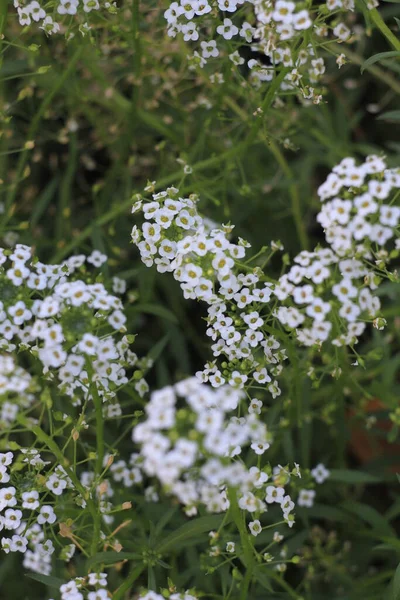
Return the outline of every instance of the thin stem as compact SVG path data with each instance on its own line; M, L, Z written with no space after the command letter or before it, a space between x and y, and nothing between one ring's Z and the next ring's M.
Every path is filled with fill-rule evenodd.
M121 600L125 597L125 593L130 589L133 584L145 569L146 565L140 564L135 567L131 570L123 584L114 592L112 596L113 600Z
M28 132L27 141L34 140L42 118L50 105L54 97L59 91L75 68L76 65L85 48L85 44L80 44L73 55L67 67L62 74L58 77L54 86L44 99L32 120ZM29 147L26 146L20 156L17 166L14 183L11 187L5 203L6 213L2 221L2 229L7 224L12 214L11 207L17 195L18 185L22 178L26 163L28 159Z
M381 15L376 8L369 11L369 15L371 19L387 40L392 47L396 50L400 51L400 41L389 28L386 24Z
M371 75L385 83L395 92L400 95L400 85L396 79L389 74L384 71L379 67L375 65L368 65L365 67L365 71L369 72ZM329 48L336 54L342 53L354 64L360 66L364 63L365 59L357 54L353 52L346 47L342 47L342 45L332 43ZM326 50L330 50L328 48L324 46Z
M309 245L306 229L302 216L300 198L297 185L294 182L294 176L284 155L277 144L272 140L270 140L269 147L276 158L283 171L288 178L292 182L289 187L289 193L291 201L291 207L297 233L302 249L308 249Z
M273 154L284 173L291 182L289 188L289 193L291 201L291 208L295 223L297 233L302 249L308 249L309 245L306 229L302 218L300 198L297 186L294 180L294 176L284 155L274 140L270 139L266 140L262 133L259 129L255 129L260 140ZM228 97L224 100L244 122L248 122L248 116L243 109L240 108L232 98ZM268 103L264 103L263 106L268 105ZM255 131L252 128L251 133ZM252 139L251 134L249 137Z

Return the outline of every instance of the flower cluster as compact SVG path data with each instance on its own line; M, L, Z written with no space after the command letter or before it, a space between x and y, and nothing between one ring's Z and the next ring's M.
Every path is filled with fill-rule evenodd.
M346 158L336 165L325 181L318 189L318 195L323 204L317 219L324 229L327 241L338 256L354 256L358 254L366 258L371 258L371 251L383 249L386 244L395 237L397 248L399 243L397 230L400 219L400 207L393 204L400 188L400 169L388 169L384 158L371 154L361 165L357 165L354 158Z
M61 600L108 600L110 597L107 590L107 574L100 572L98 573L89 573L87 577L78 577L60 586Z
M294 260L294 264L287 273L281 277L273 292L282 304L275 311L276 316L282 325L295 332L298 341L305 346L319 345L329 339L337 346L354 344L365 330L367 321L371 321L377 318L380 308L379 298L373 294L374 284L374 276L366 277L369 273L361 261L351 258L341 259L329 247L312 252L302 251Z
M19 552L24 555L23 566L28 569L43 574L50 574L52 557L55 550L51 537L50 530L57 518L54 506L57 500L67 489L72 487L71 481L63 468L59 465L43 475L42 471L47 464L41 458L39 452L33 449L21 449L21 454L18 459L18 468L14 473L12 467L17 461L12 452L0 453L0 529L3 533L1 540L1 549L6 553L14 553Z
M117 9L115 2L108 1L101 5L98 0L58 0L54 0L45 4L45 7L36 0L32 0L28 2L21 0L14 0L14 5L17 10L19 22L22 26L29 26L34 23L38 23L40 28L48 35L65 31L70 39L74 35L71 30L73 26L77 23L82 36L89 32L91 27L87 21L90 17L90 13L105 10L110 13L115 13Z
M168 600L197 600L197 596L193 595L193 592L187 591L183 593L173 593L168 596ZM143 593L138 597L138 600L165 600L165 596L164 596L152 591L147 592Z
M186 42L199 42L198 48L190 58L191 63L203 68L208 61L227 54L235 66L244 64L245 60L240 53L240 49L247 45L254 53L254 57L247 61L247 65L250 70L250 81L257 86L264 82L269 82L281 73L284 77L280 85L281 94L299 93L300 98L319 104L322 97L316 87L325 71L324 59L316 54L317 48L326 41L327 36L340 42L349 40L352 34L345 22L347 13L354 11L355 5L353 0L330 0L312 7L299 6L290 0L278 0L274 2L267 0L174 0L164 14L168 27L168 35L172 37L181 35ZM374 8L378 3L374 0L368 2L368 8Z
M32 403L35 396L33 392L33 383L31 375L25 370L17 365L13 356L0 354L0 427L10 426L15 420L20 409L27 409Z
M139 197L133 208L133 212L143 211L145 222L140 230L135 224L132 231L132 239L139 249L142 261L148 266L155 264L158 272L172 272L175 279L179 281L185 298L202 300L208 304L207 334L215 342L212 346L214 358L222 357L222 372L215 361L207 364L204 370L199 376L203 382L210 382L215 388L227 383L239 388L252 384L266 384L273 397L281 394L277 382L270 377L279 375L286 354L275 337L263 330L264 322L263 310L268 303L272 293L272 283L265 280L261 271L241 263L249 243L239 238L237 245L228 240L234 226L214 227L198 213L196 205L198 197L193 195L183 199L176 188L169 188L165 191L153 195L153 202L144 202ZM262 348L262 352L257 351L258 346Z
M61 392L69 397L74 405L81 405L83 399L91 399L94 392L111 404L105 409L110 416L121 413L115 397L115 390L128 382L126 367L131 369L137 364L137 356L130 349L130 338L126 334L126 319L121 300L108 292L103 283L93 278L87 270L85 265L101 266L107 258L96 250L87 259L84 255L72 256L60 265L44 264L32 256L31 248L18 244L13 251L0 250L0 288L1 292L0 311L0 349L8 353L27 351L32 359L40 362L44 378L56 382ZM147 390L147 383L142 379L138 379L134 387L142 396Z
M244 393L227 385L215 390L199 382L197 378L189 378L171 387L165 388L153 393L146 407L147 420L133 428L132 440L140 445L141 467L146 475L158 479L167 493L176 497L186 508L188 515L196 514L198 505L204 505L209 512L225 512L230 505L229 490L236 489L239 507L250 514L266 512L268 504L279 503L284 518L291 527L294 521L292 513L294 504L285 489L292 475L300 476L297 466L292 472L282 466L272 470L268 464L261 468L261 458L271 445L272 437L266 426L258 416L255 410L249 410L249 414L243 417L227 416L229 412L237 409L244 397ZM247 446L250 446L245 463L243 457ZM258 466L247 466L249 462L257 462ZM186 402L181 407L181 397Z

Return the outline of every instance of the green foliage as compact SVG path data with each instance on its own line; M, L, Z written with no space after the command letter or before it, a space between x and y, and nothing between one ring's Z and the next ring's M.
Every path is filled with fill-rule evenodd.
M200 194L199 211L217 223L234 223L234 234L250 241L255 253L281 239L289 260L302 249L312 249L323 241L322 229L314 221L321 204L315 192L333 166L345 157L385 153L390 168L400 165L398 56L398 1L389 0L382 8L355 17L372 35L356 37L354 44L320 42L328 69L323 81L324 101L317 105L304 105L291 93L275 96L285 73L266 86L246 87L247 71L223 64L224 83L213 84L205 70L188 70L188 45L165 36L165 26L159 2L122 2L115 15L98 16L90 36L48 37L36 28L20 29L13 7L3 2L0 9L0 235L2 247L14 246L15 242L32 245L40 261L55 262L97 249L110 256L100 273L105 281L116 275L127 282L124 304L135 352L154 361L145 376L152 390L164 387L198 371L211 356L204 326L205 307L184 299L175 279L145 267L129 238L136 217L130 213L135 195L148 186L153 193L176 185L182 195ZM194 587L206 599L235 600L281 599L314 600L400 600L399 485L399 354L400 342L398 282L386 279L380 290L387 330L366 333L356 348L338 348L333 356L321 351L316 361L316 374L307 375L311 353L295 353L294 338L283 327L273 334L286 340L291 370L282 375L282 396L274 401L266 394L263 417L275 439L267 458L273 465L300 462L304 478L311 484L310 469L321 462L329 466L331 476L319 489L314 506L298 508L295 528L288 530L277 511L270 507L263 532L254 539L233 497L226 515L197 514L189 519L163 490L157 503L147 502L142 492L129 488L131 506L117 515L119 549L103 547L94 499L88 498L88 509L66 506L71 522L83 522L83 533L75 541L96 539L91 552L78 553L72 567L55 560L52 575L30 573L21 578L21 560L14 554L2 555L0 563L0 599L46 600L57 595L61 582L106 568L115 600L132 600L143 587L166 595ZM65 466L71 479L76 479L71 464L89 462L100 476L102 453L116 451L116 460L133 452L130 431L143 417L146 403L132 387L118 392L124 416L114 418L102 433L99 401L89 420L92 434L86 437L83 425L76 442L71 438L80 413L54 387L19 418L16 432L0 431L0 451L33 444ZM282 274L281 260L262 251L250 266L267 266L272 281ZM213 556L209 531L220 534L220 550ZM278 550L272 536L276 530L286 537ZM234 557L224 550L229 540L237 545ZM343 52L346 62L339 70L334 59ZM53 544L61 547L65 541L56 531ZM381 402L376 410L369 404L377 398ZM273 563L262 556L274 552ZM361 368L349 366L357 359ZM32 364L22 357L25 369Z

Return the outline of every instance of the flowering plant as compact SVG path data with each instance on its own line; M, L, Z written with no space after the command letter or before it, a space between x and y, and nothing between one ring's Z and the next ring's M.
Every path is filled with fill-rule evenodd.
M398 598L398 491L400 410L398 401L400 162L396 135L399 49L397 9L371 1L208 0L105 2L98 0L17 1L0 5L0 596L33 600L222 600L291 599Z

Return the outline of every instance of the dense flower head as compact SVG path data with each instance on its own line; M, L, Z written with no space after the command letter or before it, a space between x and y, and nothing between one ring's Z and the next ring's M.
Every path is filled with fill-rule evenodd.
M272 442L272 436L263 421L253 411L243 417L229 416L245 398L243 392L229 386L221 386L216 390L199 382L197 378L189 378L177 384L152 393L150 401L146 406L146 420L135 427L132 433L133 441L140 444L141 468L147 476L157 478L167 493L176 497L186 508L188 515L196 514L198 505L204 505L209 512L222 512L227 510L230 504L228 489L237 489L239 507L246 512L260 514L266 511L268 503L277 502L281 506L284 518L291 524L294 505L285 489L295 471L280 467L274 471L267 463L264 468L246 465L250 462L257 463L257 458L267 452ZM247 455L253 458L245 464L240 458L248 446Z
M313 7L297 4L289 0L278 0L274 2L267 0L174 0L164 14L168 27L168 35L172 37L181 36L197 48L189 58L191 65L203 68L208 62L215 61L220 65L220 59L228 56L234 65L243 65L245 61L239 51L247 45L254 53L254 57L246 61L250 72L250 82L256 86L269 82L281 74L280 95L297 93L302 100L319 103L322 98L318 87L325 70L324 59L317 54L317 48L328 38L347 42L353 33L346 23L348 14L355 10L354 0L329 0ZM378 3L374 0L368 3L368 8L374 8ZM214 73L209 79L217 80Z
M100 482L94 471L82 471L78 476L68 466L64 467L53 460L47 461L43 460L40 452L34 448L20 448L17 453L11 452L0 453L0 553L19 552L23 554L23 565L26 569L47 575L52 572L52 555L68 563L74 555L76 548L81 549L87 534L80 536L78 545L74 533L75 525L71 519L70 525L66 525L66 509L69 515L71 507L86 508L88 502L97 501L95 509L101 515L101 519L107 533L100 532L111 548L119 542L113 532L107 531L107 526L113 523L116 511L121 510L120 504L113 501L114 492L109 479L102 477ZM59 529L63 538L72 540L74 544L64 544L61 550L53 545L54 535ZM94 575L90 574L88 583L94 586ZM88 544L92 541L89 535ZM89 595L88 599L95 598Z
M285 275L281 277L274 291L281 304L274 313L282 325L296 333L297 341L306 346L319 345L328 340L338 346L355 344L365 330L367 322L371 322L378 317L381 306L378 296L373 293L375 288L373 272L366 268L362 261L352 258L341 258L328 248L313 251L302 251L294 260L294 264Z
M88 573L87 577L78 577L62 584L60 588L61 600L108 600L110 596L107 589L108 586L107 581L108 573L98 572Z
M58 499L72 487L72 483L63 467L58 464L53 470L48 468L49 462L43 461L38 451L34 449L21 449L17 456L12 452L0 453L0 518L1 546L0 550L7 554L17 552L23 554L23 566L29 570L48 575L51 571L52 556L55 551L52 539L51 527L57 521L57 510L56 506ZM14 464L18 467L14 472L13 468Z
M389 169L383 156L369 155L360 166L353 157L344 158L332 171L317 191L323 205L317 219L324 229L327 241L338 256L353 256L358 253L366 258L372 258L371 252L377 252L395 239L396 248L398 244L398 226L400 219L400 207L394 204L400 184L400 169Z
M206 333L214 342L212 348L215 361L208 363L198 375L203 382L210 382L215 388L225 384L240 388L251 385L266 384L273 397L281 394L278 385L272 378L279 374L287 354L276 338L264 329L265 317L271 318L271 311L268 306L272 294L273 284L264 277L261 269L253 268L242 262L250 245L239 237L238 244L230 241L233 225L216 227L200 215L197 209L198 197L194 195L183 199L176 188L169 188L165 191L153 195L153 202L144 202L140 196L133 206L133 212L143 211L145 221L140 229L135 225L132 231L132 239L139 249L142 261L148 266L155 264L158 272L172 272L175 279L179 281L185 298L201 300L208 304L207 328Z
M73 37L75 27L83 35L87 34L91 28L90 22L96 12L101 11L103 15L109 13L113 14L117 11L117 6L115 2L100 2L97 0L52 0L43 4L36 0L14 0L14 5L17 11L19 23L23 26L29 26L35 24L48 35L59 33L65 33L69 39Z
M0 427L4 427L8 426L14 422L20 409L24 409L29 407L35 398L33 380L30 374L24 369L16 364L15 356L0 353Z
M199 596L195 595L193 591L188 591L181 593L172 593L169 597L170 600L197 600ZM138 597L138 600L164 600L165 597L153 591L142 592Z
M120 298L108 292L104 284L91 274L90 269L100 267L108 258L96 250L89 256L72 256L61 264L55 265L44 264L32 255L31 247L18 244L12 251L0 249L0 287L1 291L0 312L0 351L8 354L24 351L41 364L43 376L57 384L61 392L69 396L74 404L79 405L84 398L91 398L94 385L98 394L105 400L115 404L115 390L128 381L126 369L135 367L138 358L130 349L130 338L126 334L126 318ZM134 385L142 396L148 388L143 378Z

